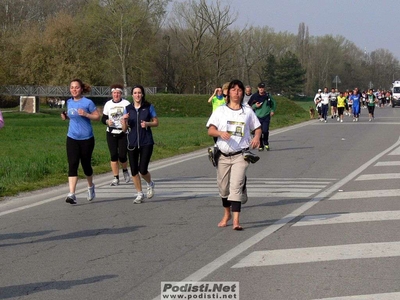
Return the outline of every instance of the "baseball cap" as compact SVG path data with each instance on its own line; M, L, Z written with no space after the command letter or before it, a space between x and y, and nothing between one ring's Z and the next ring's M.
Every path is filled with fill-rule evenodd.
M323 90L319 89L318 88L318 92L321 92Z
M258 84L258 88L265 88L265 84L266 83L262 82Z

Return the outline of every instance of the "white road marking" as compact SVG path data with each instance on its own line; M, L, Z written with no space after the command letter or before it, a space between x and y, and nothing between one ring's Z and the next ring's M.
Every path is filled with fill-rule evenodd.
M400 173L385 173L383 174L368 174L362 175L355 179L355 181L371 180L375 180L394 179L399 179L400 177Z
M297 198L309 198L320 191L327 186L331 182L326 180L322 181L321 179L316 183L314 177L308 180L302 179L298 181L291 179L288 182L287 179L282 179L283 184L278 184L278 181L274 181L274 184L270 184L270 178L248 178L247 185L249 197L274 197ZM195 198L202 197L218 197L218 191L216 179L204 178L196 178L185 180L166 180L154 178L158 198L184 198L191 197ZM108 198L112 195L119 198L132 197L136 194L132 185L121 185L117 187L112 187L107 185L96 189L96 198Z
M396 148L395 150L388 154L389 155L400 155L400 147Z
M385 293L377 294L363 295L345 296L339 297L327 298L313 299L316 300L395 300L400 299L400 293L398 292L394 292L392 293Z
M304 178L297 180L294 178L248 178L248 197L274 197L297 198L309 198L320 191L335 179L308 178ZM173 181L154 178L156 185L157 198L186 198L213 197L218 196L218 191L216 179L212 178L188 178L188 180L173 180ZM125 198L131 198L136 197L136 192L131 182L127 184L123 183L116 187L109 186L109 177L101 182L96 183L96 199ZM65 200L60 195L19 207L0 212L0 216L9 214L51 202ZM87 187L78 189L76 193L79 202L81 198L86 198ZM170 164L161 163L151 170L170 166ZM178 160L175 159L175 163L187 160L182 158Z
M390 190L381 190L359 191L341 192L335 194L327 200L339 200L350 199L348 200L354 199L369 198L390 197L396 197L400 196L400 189L394 189Z
M400 161L386 161L382 162L378 162L374 165L377 166L400 166Z
M326 123L317 122L310 125L319 126L336 125L340 126L349 125L355 126L359 125L368 126L375 124L376 125L400 125L400 122L378 122L380 121L368 122L365 118L365 121L357 122L352 122L352 119L348 119L347 121L345 118L343 123L342 123L335 121L329 121Z
M374 258L395 257L400 256L400 242L386 242L384 243L366 243L342 245L315 247L289 249L257 251L253 252L231 267L233 268L256 267L295 264L317 262L341 260Z
M397 142L371 159L339 181L320 193L315 197L300 207L268 227L233 248L203 267L198 270L181 281L200 281L204 278L224 265L251 247L281 228L318 203L322 200L338 190L344 185L355 178L366 169L395 148L400 145L400 138ZM161 295L159 295L152 300L160 300Z
M345 213L341 214L335 214L315 215L307 216L303 218L291 226L297 226L322 225L327 225L345 223L367 222L378 221L383 221L400 220L400 211L375 211L373 212Z

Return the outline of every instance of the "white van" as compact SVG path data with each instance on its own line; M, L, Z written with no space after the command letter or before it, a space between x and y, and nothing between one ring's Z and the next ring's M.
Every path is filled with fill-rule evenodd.
M392 107L399 106L400 106L400 81L394 81L392 84Z

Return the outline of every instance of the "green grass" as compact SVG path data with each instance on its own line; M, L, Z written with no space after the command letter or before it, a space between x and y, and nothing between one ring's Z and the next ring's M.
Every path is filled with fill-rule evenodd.
M315 107L314 101L313 99L315 98L311 97L306 97L302 98L296 98L294 101L297 105L304 109L304 110L309 111L310 106L311 107Z
M19 193L56 185L66 183L68 167L65 146L68 121L62 121L59 115L62 109L50 109L43 106L38 114L30 114L18 112L4 112L5 127L0 130L1 149L0 154L0 197L15 195ZM161 95L160 97L154 96L148 99L155 105L159 120L159 127L153 129L155 144L152 160L158 160L180 154L187 153L210 146L212 139L207 135L207 131L205 126L211 111L211 107L207 102L208 96L188 95ZM270 128L274 129L302 122L309 119L308 111L302 108L292 101L277 96L278 108L276 114L272 119ZM93 166L95 174L110 172L109 154L105 134L105 125L100 122L93 122L96 144L93 156ZM81 168L78 173L83 176Z

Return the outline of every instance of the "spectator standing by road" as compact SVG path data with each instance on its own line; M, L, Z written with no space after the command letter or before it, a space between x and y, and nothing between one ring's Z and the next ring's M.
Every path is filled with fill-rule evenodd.
M127 142L126 133L122 129L121 120L123 116L124 110L130 103L127 99L122 99L123 86L119 84L115 84L111 86L112 99L105 103L103 110L102 122L107 125L106 132L106 138L110 154L110 159L111 169L114 177L110 185L115 186L119 185L119 164L121 164L123 172L123 176L126 183L130 182L130 176L127 167Z
M140 85L137 85L132 88L133 103L126 106L122 124L122 130L128 134L128 154L132 177L135 188L137 192L137 196L133 203L138 205L144 201L144 195L142 189L141 177L147 182L147 199L154 197L154 188L155 184L152 180L148 168L152 154L154 145L154 141L151 128L158 126L158 120L154 106L146 101L144 87Z
M265 88L265 84L266 83L262 82L258 84L258 91L252 95L248 103L252 108L255 112L261 124L262 135L260 137L260 142L259 151L264 151L264 147L268 152L270 150L269 141L269 127L271 118L274 114L276 110L276 106L277 106L275 101L270 94L266 92Z
M217 226L222 227L226 227L229 220L233 217L233 230L242 230L239 218L241 210L241 204L247 202L246 177L246 173L249 163L245 157L244 152L250 148L256 148L260 146L261 128L261 124L252 109L243 104L244 84L238 80L232 80L228 86L227 99L227 105L221 106L212 114L207 123L208 135L218 138L217 143L218 147L221 152L217 168L217 179L219 191L224 209L224 214L222 219ZM251 137L251 131L254 131L254 138Z
M95 198L95 186L93 182L93 169L91 165L92 155L94 149L95 141L91 121L96 121L100 120L100 115L93 101L82 95L90 91L90 87L79 79L73 79L70 83L70 92L72 97L67 100L67 111L60 114L63 120L69 120L69 125L68 129L66 146L69 168L68 172L69 192L65 201L71 204L77 204L75 194L78 177L78 168L80 162L86 177L88 186L87 199L89 202Z

